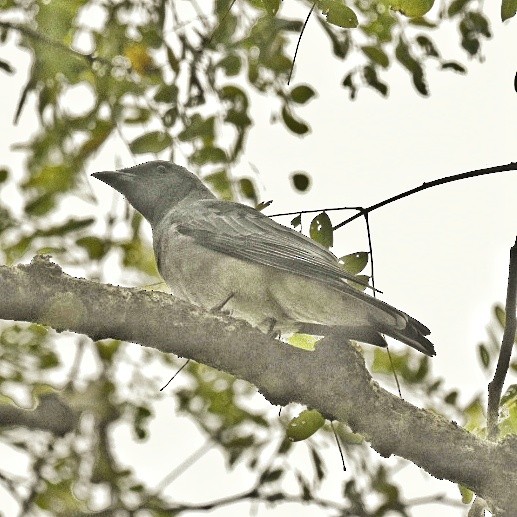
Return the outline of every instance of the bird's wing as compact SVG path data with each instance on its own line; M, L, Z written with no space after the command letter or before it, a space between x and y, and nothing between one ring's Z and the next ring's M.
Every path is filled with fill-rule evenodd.
M335 256L314 241L295 231L279 224L254 209L241 204L216 200L202 200L189 205L188 210L184 209L180 217L175 216L175 225L178 232L194 239L197 244L239 259L261 264L323 282L328 285L351 294L360 293L345 282L348 280L357 283L357 279L343 270L339 265Z

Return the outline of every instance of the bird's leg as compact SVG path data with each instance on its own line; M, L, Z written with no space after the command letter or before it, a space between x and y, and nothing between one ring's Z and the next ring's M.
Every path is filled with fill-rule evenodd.
M212 312L217 312L221 311L228 302L235 296L235 292L231 292L223 301L211 309Z
M271 317L272 318L268 318L264 321L264 325L268 324L267 325L267 334L270 338L277 339L281 336L279 331L275 331L275 325L277 324L277 320L276 319Z

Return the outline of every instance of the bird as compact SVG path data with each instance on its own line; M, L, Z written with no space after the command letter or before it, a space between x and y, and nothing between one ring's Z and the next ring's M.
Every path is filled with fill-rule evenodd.
M296 333L324 336L331 335L383 347L387 346L386 336L393 338L429 356L435 356L434 345L425 337L431 333L426 326L404 312L353 287L350 282L358 282L341 267L335 255L315 241L292 229L278 223L252 207L236 202L218 199L197 176L181 166L168 161L156 160L117 170L96 172L91 175L125 196L128 201L151 224L154 252L158 270L174 296L206 310L223 310L275 337Z

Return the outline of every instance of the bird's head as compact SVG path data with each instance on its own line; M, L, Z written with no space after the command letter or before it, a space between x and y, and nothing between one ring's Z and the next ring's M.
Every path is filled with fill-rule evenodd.
M128 168L112 171L95 172L92 176L104 182L125 196L133 207L137 210L153 225L168 211L184 199L190 199L194 200L214 197L198 177L183 167L167 161L151 161Z

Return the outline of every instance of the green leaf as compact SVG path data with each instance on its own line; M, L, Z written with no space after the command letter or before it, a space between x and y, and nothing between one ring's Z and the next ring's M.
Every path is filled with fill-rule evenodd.
M305 440L311 436L324 425L325 421L324 417L316 410L304 410L296 417L289 422L286 432L288 439L294 442Z
M86 237L79 238L76 242L77 245L85 249L88 254L89 258L93 260L97 260L101 259L105 255L108 250L109 246L105 241L97 237L93 236L84 236Z
M502 329L504 329L506 325L506 316L504 308L501 305L497 304L494 308L494 314Z
M387 96L388 90L388 86L384 83L379 80L376 70L373 66L368 65L363 68L363 75L366 82L370 86L379 92L383 97Z
M357 252L355 253L349 254L339 258L339 262L342 268L348 273L352 275L356 275L362 271L366 266L368 262L368 252Z
M400 38L395 51L395 55L398 61L411 73L414 85L418 92L426 96L429 94L426 82L425 83L424 72L421 63L411 55L408 45L404 42L402 38Z
M179 89L175 84L166 85L168 84L162 84L158 89L154 96L154 101L164 103L169 103L171 104L176 102L177 100Z
M14 69L8 62L1 59L0 60L0 70L2 70L9 74L13 74L15 71Z
M133 140L129 145L131 152L135 154L158 153L169 147L172 143L172 138L168 133L160 131L153 131L140 136Z
M288 108L284 105L282 109L282 118L285 124L289 130L296 134L301 135L306 134L309 130L309 126L302 121L299 120L294 117Z
M293 335L288 338L288 343L293 346L299 348L306 350L311 351L315 350L315 345L321 338L310 335L298 333Z
M466 487L462 485L458 485L462 500L462 503L466 505L471 503L473 500L475 494L471 490Z
M63 224L51 227L44 230L38 230L35 235L38 236L46 236L65 235L63 234L86 228L95 222L95 218L77 219L73 218L63 223Z
M51 193L47 193L42 195L35 198L28 202L25 208L25 212L29 215L36 216L40 216L45 214L52 210L55 206L55 201L54 197Z
M0 183L2 183L6 181L8 177L9 173L8 169L4 168L3 168L1 169L0 170Z
M445 70L446 69L450 69L459 73L465 74L467 70L464 66L456 62L452 61L447 61L449 62L442 62L441 65L441 69Z
M179 140L184 141L190 141L200 137L205 143L212 143L215 137L215 118L214 116L204 119L199 113L195 113L191 118L187 126L178 136Z
M309 233L311 238L323 246L327 248L332 247L333 243L333 227L331 221L329 217L325 212L321 212L311 221Z
M408 17L420 17L426 14L433 6L435 0L393 0L391 6L392 9L400 12Z
M234 196L233 195L232 187L226 170L222 170L211 174L203 178L205 182L209 183L212 187L217 193L220 198L227 200L232 200Z
M233 76L238 75L241 69L242 65L241 58L236 54L228 54L216 64L216 67L222 68L227 76Z
M362 46L361 49L366 56L372 61L378 64L384 68L387 68L389 65L389 58L385 52L381 48L374 46Z
M368 282L370 278L368 275L357 275L355 276L356 282L352 281L350 281L350 285L357 290L362 291L364 291L368 286Z
M261 0L262 3L264 7L269 14L274 16L277 12L279 8L280 4L280 0Z
M517 0L502 0L501 9L501 18L503 22L511 18L516 15L517 9Z
M305 192L309 189L310 183L310 178L308 174L304 172L299 171L291 175L291 179L296 190L301 192Z
M299 214L292 219L290 224L295 228L299 226L301 226L301 214Z
M461 12L465 7L471 0L454 0L449 6L447 13L449 17L453 17Z
M203 165L207 163L226 163L228 159L223 149L217 147L207 146L196 150L190 157L189 160L192 163L196 165Z
M252 181L248 178L242 178L238 180L239 189L243 196L247 199L253 202L253 204L257 204L258 199L254 185Z
M326 12L326 16L328 23L344 28L356 28L358 25L358 20L356 15L352 9L343 4L339 0L328 4L328 9Z
M420 36L417 36L416 41L428 56L435 57L439 57L439 54L432 40L426 36L422 35L418 35Z
M299 104L304 104L310 100L311 98L315 96L315 92L310 86L306 85L299 85L292 89L290 93L290 98L295 102Z

